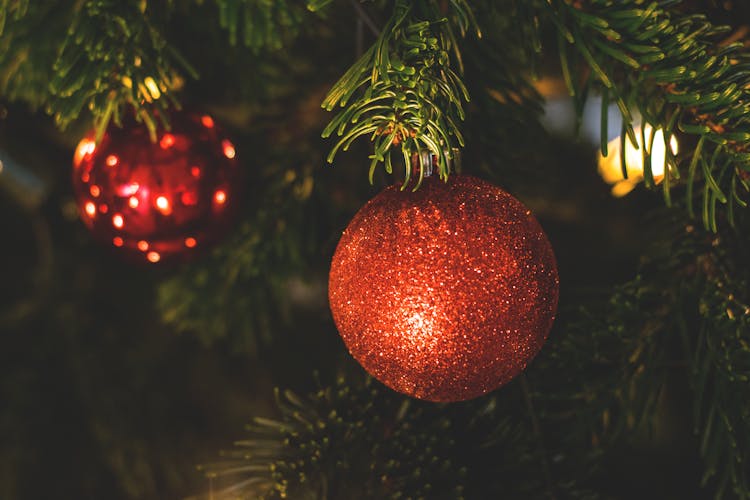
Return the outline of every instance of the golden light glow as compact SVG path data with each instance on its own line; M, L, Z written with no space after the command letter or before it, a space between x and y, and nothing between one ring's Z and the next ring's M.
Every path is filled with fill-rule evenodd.
M169 133L166 133L166 135L165 133L160 141L160 147L163 149L167 149L172 147L175 143L175 136Z
M625 139L625 156L628 178L624 179L621 163L621 139L617 137L608 143L608 154L605 158L599 152L598 159L598 170L604 181L609 184L613 184L612 195L616 197L624 196L634 189L636 185L644 179L644 168L642 148L642 136L640 127L635 127L635 134L638 141L638 150L628 138ZM664 179L666 160L666 144L662 129L653 130L651 126L646 124L643 134L646 139L646 151L650 153L652 174L656 184L660 183ZM678 144L674 134L670 139L670 149L673 155L678 154ZM653 142L649 152L648 145L653 132Z
M118 164L119 160L117 156L113 155L109 155L106 159L105 162L107 166L112 167L116 166Z
M133 196L131 196L128 201L128 205L132 208L137 208L139 205L139 201L137 197Z
M231 159L235 158L236 154L236 150L231 142L226 139L222 141L222 146L224 155L228 158Z
M160 98L161 94L158 86L153 78L149 76L144 79L144 83L149 92L150 96L155 100Z
M195 238L189 237L185 239L184 243L187 248L194 248L197 244L197 242Z
M146 256L149 261L153 263L155 263L159 262L161 257L159 253L154 251L150 251L152 252L148 252L147 256Z
M113 216L112 219L113 226L118 229L119 229L123 228L124 224L124 219L122 215L118 213Z
M212 118L208 115L203 115L201 119L202 124L207 128L213 128L214 126L214 122Z
M88 138L83 138L79 143L74 154L74 166L79 167L82 162L87 155L91 155L95 150L96 145L92 139Z
M113 245L117 247L122 247L124 243L124 240L120 237L114 237L113 240Z
M92 185L89 190L91 195L96 198L100 196L101 192L100 188L96 185Z
M217 204L223 204L226 202L227 198L226 192L222 190L217 190L214 195L214 199Z
M140 251L145 252L149 249L149 245L150 246L148 242L144 240L140 240L137 244L137 247Z
M86 202L84 209L86 213L89 217L94 217L96 213L96 207L94 203L89 201L90 202Z

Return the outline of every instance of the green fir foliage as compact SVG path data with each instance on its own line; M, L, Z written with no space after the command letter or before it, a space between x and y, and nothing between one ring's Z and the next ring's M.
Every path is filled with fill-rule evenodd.
M252 407L255 416L242 439L217 462L204 466L213 499L246 498L610 498L620 493L606 482L621 450L678 446L668 440L673 426L689 419L690 435L678 445L701 461L694 489L720 500L750 500L750 226L746 208L750 195L750 78L747 35L695 11L719 9L712 3L665 0L391 0L346 2L342 0L204 0L190 3L104 0L53 2L0 0L0 95L4 102L17 101L46 111L61 130L76 122L92 121L99 137L110 123L131 112L153 133L166 126L163 113L185 95L195 98L198 55L184 52L171 17L200 8L213 28L223 57L202 56L208 71L236 64L259 90L249 91L250 82L237 81L229 94L249 99L247 116L223 102L226 117L245 132L250 170L242 221L224 243L196 262L162 274L128 273L94 251L60 214L70 195L67 191L32 216L40 245L66 245L57 269L51 251L38 250L45 264L32 307L1 312L0 327L26 340L18 344L42 365L60 361L60 373L73 372L77 393L67 399L84 401L92 429L78 428L108 465L86 470L111 474L128 497L160 497L159 467L171 471L173 457L152 453L151 447L182 438L149 419L180 420L171 412L123 416L120 410L133 400L155 407L177 382L161 378L163 358L204 384L189 362L165 356L175 346L209 366L206 353L229 344L268 377L253 387L268 393L298 367L272 366L282 357L313 363L306 347L327 351L325 379L337 382L275 393L275 408ZM511 157L535 191L556 179L530 160L537 155L556 155L538 147L543 98L531 80L549 64L550 51L579 113L589 94L601 93L604 111L614 102L624 117L620 140L650 144L655 138L633 128L637 117L681 141L678 157L666 150L667 171L660 188L669 207L655 212L638 232L643 246L636 274L615 287L564 291L555 331L525 374L490 396L454 405L435 405L405 398L358 374L318 333L334 338L325 304L325 269L344 222L370 193L357 192L363 176L355 168L369 155L369 179L376 185L395 172L402 186L417 189L427 170L421 154L430 152L440 177L447 180L460 147L483 160L472 168L505 177ZM47 394L31 368L21 366L0 388L9 401L39 418L33 391ZM324 61L309 61L313 41L348 48L350 39L364 41L364 23L375 41L358 54L340 50ZM25 484L16 480L17 457L0 450L0 493L10 497ZM539 205L563 234L571 227L566 220L592 210L553 204ZM24 336L27 323L52 332L45 352ZM646 187L657 188L648 147L642 149ZM677 419L667 411L677 391L689 402ZM139 399L110 389L120 383L121 369L131 368L126 385ZM24 419L0 416L3 431L21 429ZM208 415L221 409L185 406L181 412ZM582 241L563 258L588 258ZM122 445L140 424L153 432ZM112 365L100 352L115 358L133 331L123 359ZM339 169L323 172L324 147ZM606 156L608 124L603 112L601 150ZM175 472L165 472L169 486L184 480ZM293 322L302 304L315 312ZM353 146L359 137L370 138L366 148ZM21 437L8 449L25 451ZM134 300L122 283L128 282L137 292ZM9 179L0 166L0 188ZM107 373L100 382L88 372ZM95 266L110 267L101 278Z
M325 138L335 134L339 137L327 159L331 163L339 149L346 151L358 137L370 137L374 144L369 173L371 182L377 165L383 163L388 174L393 172L392 147L398 147L404 164L404 188L411 178L413 162L419 178L414 188L418 188L425 173L425 163L412 161L422 150L428 150L436 157L440 177L447 180L454 149L465 144L458 125L464 118L464 103L470 98L460 75L451 66L451 52L461 62L453 25L463 33L476 26L471 10L464 1L451 1L452 16L441 15L437 2L397 0L391 17L380 33L377 40L334 86L324 100L323 107L329 111L343 107L322 133Z
M671 187L678 184L685 186L687 210L693 216L696 203L701 207L703 225L716 233L718 205L726 205L731 224L735 207L745 207L750 197L750 151L747 146L750 139L750 77L747 70L750 59L743 43L732 39L729 26L714 25L704 15L682 12L674 0L614 2L610 0L592 0L581 2L552 0L538 3L539 16L556 27L563 73L572 96L583 96L594 83L601 87L605 102L615 102L621 110L624 126L621 151L625 151L625 140L638 144L632 124L636 110L656 129L663 129L667 144L673 134L682 133L685 140L693 136L698 144L683 158L677 158L666 148L667 171L663 185L665 200L671 204ZM649 148L642 148L647 186L654 187ZM606 134L603 134L602 153L607 156ZM653 134L642 143L652 144Z

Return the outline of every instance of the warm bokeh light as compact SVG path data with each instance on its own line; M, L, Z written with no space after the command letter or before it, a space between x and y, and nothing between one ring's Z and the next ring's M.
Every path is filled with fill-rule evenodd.
M113 245L117 247L122 247L124 243L124 240L120 237L119 236L113 238Z
M140 187L138 183L134 182L133 182L119 186L117 190L117 195L125 197L135 195L138 191Z
M222 190L217 190L214 195L214 199L217 204L223 204L226 202L227 198L226 192Z
M175 136L169 133L165 133L159 143L161 148L164 149L168 149L172 147L175 143Z
M131 196L128 201L128 205L132 208L136 208L138 207L140 202L139 201L137 197L133 196Z
M197 241L195 238L189 237L185 239L185 246L189 248L193 248L197 245Z
M638 144L638 149L627 137L625 141L626 146L625 155L626 167L628 174L627 180L623 177L621 158L621 138L617 137L608 143L608 155L605 157L598 153L598 170L604 181L609 184L613 184L612 191L613 196L622 197L634 189L636 185L644 179L644 168L641 131L640 127L635 127L635 133ZM646 146L651 159L651 169L654 180L658 185L663 179L665 174L666 156L666 145L664 135L661 129L654 130L648 123L643 131L647 147L653 130L653 141L650 152ZM670 148L673 155L678 154L678 145L676 137L672 135L670 139Z
M124 219L122 215L120 214L115 214L112 218L112 222L114 227L118 229L119 229L123 228L124 224Z
M99 205L99 212L103 214L105 214L108 212L109 208L107 204L103 203Z
M196 166L192 166L190 170L191 174L194 178L200 178L201 174L201 170L200 167Z
M235 149L233 145L230 141L226 139L222 141L222 146L224 155L228 158L231 159L235 158L236 154L236 153Z
M156 263L160 261L161 257L159 253L154 251L150 251L152 252L148 252L147 256L146 256L148 261L154 263Z
M202 115L201 120L202 124L207 128L213 128L214 126L214 122L210 115Z
M188 206L195 206L198 202L198 198L196 193L191 191L187 191L182 193L180 198L183 205Z
M149 245L150 246L148 242L144 240L140 240L137 244L137 247L140 251L145 252L149 249Z
M73 162L75 167L79 167L85 156L93 154L96 146L94 141L89 138L83 138L79 143L74 154L74 158Z
M170 203L168 199L164 196L158 196L155 201L155 204L159 211L166 215L170 213Z
M115 155L110 155L106 158L105 162L107 166L112 167L116 166L118 164L119 160L117 156Z
M94 203L92 202L87 202L85 205L84 209L86 213L89 217L94 217L96 213L96 207Z
M144 84L148 91L151 97L155 100L161 98L161 93L157 84L153 77L149 76L144 79Z
M91 195L92 196L96 198L97 197L99 197L101 193L101 189L96 185L92 185L89 190Z

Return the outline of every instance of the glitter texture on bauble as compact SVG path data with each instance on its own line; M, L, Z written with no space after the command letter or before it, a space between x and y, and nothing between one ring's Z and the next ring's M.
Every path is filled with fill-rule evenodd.
M170 114L170 131L160 131L156 143L152 141L145 126L131 118L121 127L110 125L99 144L95 144L92 132L79 143L73 159L73 187L81 218L96 239L111 247L122 256L146 263L185 259L216 242L230 226L238 203L242 175L238 166L235 149L209 115L175 111Z
M524 370L528 362L540 351L552 325L558 302L559 284L555 258L550 244L538 222L521 202L496 186L467 175L453 175L447 183L430 176L416 192L389 187L372 199L356 214L344 232L333 257L329 279L329 304L337 327L350 353L370 374L390 388L416 398L439 402L461 401L475 398L502 386Z

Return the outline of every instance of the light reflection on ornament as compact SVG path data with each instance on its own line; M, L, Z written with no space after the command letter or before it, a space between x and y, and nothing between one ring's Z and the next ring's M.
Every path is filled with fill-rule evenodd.
M79 143L74 154L74 158L73 162L75 167L79 167L83 160L87 155L91 155L95 150L96 146L94 141L89 138L83 138Z
M155 201L156 206L162 214L167 215L171 214L171 209L169 201L165 196L158 196Z
M221 205L225 203L227 199L227 196L224 190L217 190L214 195L214 199L216 203Z
M144 262L163 262L187 259L198 254L198 248L207 248L227 232L236 214L233 203L228 203L228 197L236 196L241 184L241 170L236 166L237 154L232 143L222 133L219 124L206 114L191 114L175 111L170 113L172 129L158 133L156 143L152 142L148 130L131 119L122 127L110 126L98 144L94 145L92 132L79 145L72 177L79 211L86 225L95 237L125 256Z
M198 202L198 198L196 192L183 192L180 198L183 205L188 206L195 206Z
M202 124L207 128L213 128L214 126L214 122L210 115L202 115L201 120Z
M222 141L222 146L224 155L229 159L233 159L235 157L236 153L235 149L232 143L226 139Z
M168 149L172 147L175 143L175 136L169 133L165 133L159 143L161 148L164 149Z
M644 135L646 140L645 150L650 156L652 174L656 185L664 179L667 152L664 135L661 129L653 130L650 124L646 124L642 134L641 127L634 127L638 148L633 144L629 138L625 137L625 158L628 177L624 178L622 169L621 140L619 136L608 143L608 154L605 158L599 151L598 158L598 170L604 181L612 185L612 195L616 197L624 196L633 190L638 183L644 180L644 171L642 135ZM673 155L678 154L678 143L676 138L673 134L670 139L670 149ZM653 140L649 151L649 144L653 132Z
M117 190L117 193L119 196L126 197L134 195L138 192L140 186L135 181L131 183L120 186Z

